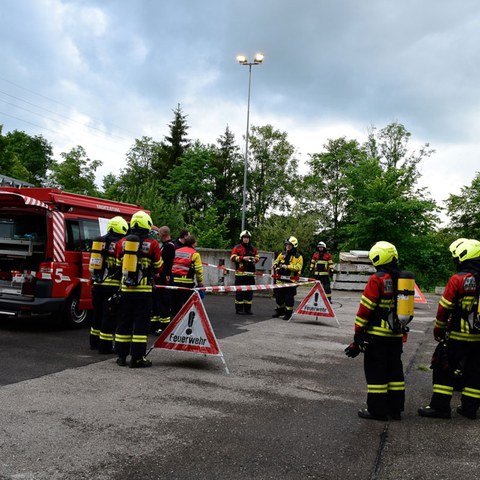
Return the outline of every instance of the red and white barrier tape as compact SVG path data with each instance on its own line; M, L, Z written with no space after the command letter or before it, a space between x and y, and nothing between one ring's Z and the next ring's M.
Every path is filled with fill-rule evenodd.
M290 280L290 277L267 273L247 272L243 272L243 276L244 275L265 276L280 280ZM202 261L202 265L219 269L226 271L236 272L236 270L234 269L207 263ZM311 283L312 282L319 281L313 278L303 277L299 277L298 281Z
M278 288L285 288L292 287L314 283L316 281L305 281L303 282L260 285L222 286L198 287L190 288L186 287L172 286L156 285L155 288L162 288L182 290L193 290L209 292L215 292L220 293L225 292L248 291L271 290Z

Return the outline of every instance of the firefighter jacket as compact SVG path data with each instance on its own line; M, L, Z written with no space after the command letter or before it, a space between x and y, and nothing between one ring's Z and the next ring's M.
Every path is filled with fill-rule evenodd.
M197 284L203 283L203 268L200 254L193 248L189 246L186 246L176 249L172 267L172 273L175 283L183 283L187 285L192 285L194 282L194 278L196 278Z
M172 274L172 268L175 255L175 247L172 241L168 240L163 244L161 248L162 268L159 279L161 285L167 285Z
M449 339L470 342L480 342L480 323L478 310L479 294L479 286L478 281L472 273L460 271L449 279L438 306L435 323L435 329L447 330Z
M284 251L278 255L272 266L275 272L274 278L276 278L278 283L297 283L303 266L303 257L295 250L291 250L290 252Z
M232 249L230 260L235 264L235 276L241 276L245 275L249 273L255 273L255 265L260 259L257 249L249 243L247 244L241 243L237 245Z
M133 234L139 235L140 239L140 246L137 255L137 267L138 283L133 285L127 284L125 275L122 276L121 287L121 291L129 294L138 293L152 293L152 281L155 274L160 273L162 264L160 247L158 241L140 233L140 236L137 231L132 231ZM122 262L125 249L126 236L116 244L116 263L119 268L122 268Z
M331 254L327 252L322 252L316 251L312 256L310 267L310 273L315 276L323 276L332 275L334 270L333 265L333 260Z
M116 263L116 245L123 237L122 235L112 232L110 232L101 237L101 241L105 243L104 258L104 263L105 269L102 275L102 279L93 282L93 288L112 287L120 287L121 279L121 270Z
M396 317L396 286L393 278L391 272L383 271L379 267L378 271L370 277L364 290L362 296L355 320L355 333L365 333L381 337L387 337L394 338L403 336L403 331L393 328Z

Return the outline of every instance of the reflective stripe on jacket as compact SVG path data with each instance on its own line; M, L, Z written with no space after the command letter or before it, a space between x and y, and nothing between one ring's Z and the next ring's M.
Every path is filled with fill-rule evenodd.
M273 262L273 267L276 268L276 274L282 276L289 276L290 280L279 279L277 283L295 283L298 281L303 265L303 257L298 253L291 255L288 263L286 263L286 253L282 251L278 256L274 263ZM287 267L280 267L285 264Z
M315 252L312 256L310 267L310 272L314 275L326 276L333 272L333 262L332 257L330 253L325 253Z
M244 275L246 272L253 273L256 271L255 265L260 259L258 252L256 248L249 244L247 246L241 243L233 247L231 254L230 260L235 264L235 275ZM252 257L254 261L244 261L244 257Z
M370 276L370 277L364 290L356 316L355 321L355 333L366 333L382 337L403 337L403 332L395 332L392 330L393 318L395 306L394 289L392 276L386 272L378 272Z
M198 283L203 283L203 268L200 255L193 247L181 247L175 251L175 255L172 267L172 274L176 283L193 283L195 276Z
M450 277L438 306L435 323L435 327L440 328L449 332L449 338L456 340L471 342L480 342L480 327L478 317L478 294L477 283L473 274L465 272L460 272Z

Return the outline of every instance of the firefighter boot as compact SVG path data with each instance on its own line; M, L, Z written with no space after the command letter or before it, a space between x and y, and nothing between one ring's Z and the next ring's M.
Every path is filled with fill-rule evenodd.
M150 367L152 366L152 362L144 357L132 357L130 363L130 368L145 368Z
M250 304L245 304L244 307L245 315L252 315L252 305Z
M424 406L426 407L421 407L418 409L418 413L420 416L434 418L447 418L445 419L451 418L451 414L450 410L440 410L433 408L430 406Z
M120 366L126 366L126 357L122 356L119 356L116 361L117 365Z
M292 317L293 311L287 309L284 316L283 315L283 320L288 320Z
M381 415L373 414L366 408L358 410L358 415L360 418L374 420L387 421L388 417L385 415Z
M271 316L274 318L277 318L282 316L285 315L285 307L278 307L275 309L275 313Z
M474 411L470 411L466 409L462 406L458 406L456 410L457 413L465 417L470 419L475 420L477 417L476 413Z
M236 315L237 314L242 315L244 314L244 305L242 304L235 304Z

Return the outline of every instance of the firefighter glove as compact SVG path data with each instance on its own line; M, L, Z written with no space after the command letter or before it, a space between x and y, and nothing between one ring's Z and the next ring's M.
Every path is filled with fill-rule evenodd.
M369 335L365 333L355 333L354 336L354 343L356 343L359 347L361 352L364 352L370 342L370 335Z
M359 345L354 342L351 343L351 344L346 347L344 351L346 356L352 358L354 358L358 356L359 355L361 351Z
M438 342L445 340L445 329L439 328L440 327L435 327L434 330L433 335L434 333L434 339Z

